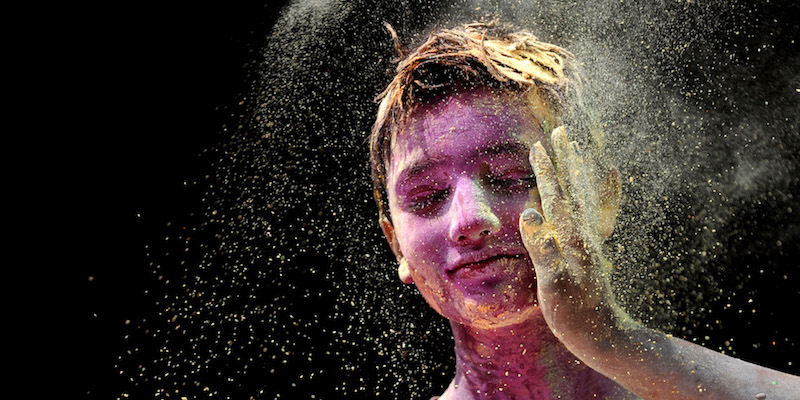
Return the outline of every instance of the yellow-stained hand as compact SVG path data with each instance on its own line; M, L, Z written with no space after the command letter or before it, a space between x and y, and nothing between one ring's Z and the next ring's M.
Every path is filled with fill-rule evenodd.
M533 168L542 205L543 215L533 209L525 210L520 219L520 227L524 243L532 259L537 276L538 300L548 326L565 345L578 357L595 357L602 347L612 344L615 337L620 335L629 319L627 315L617 304L609 284L610 264L602 254L601 246L608 222L604 221L599 180L575 142L569 142L562 126L552 132L553 160L539 141L530 151L530 161Z
M644 399L765 399L780 400L800 398L800 377L763 367L731 357L649 328L632 320L616 301L609 283L610 264L601 251L602 242L611 232L616 211L609 212L607 194L619 193L619 174L611 172L611 191L592 169L575 142L569 142L562 126L552 133L553 158L549 157L542 143L536 143L530 151L530 161L534 171L542 204L543 215L533 209L526 209L520 217L521 236L533 262L536 274L539 305L550 329L571 352L592 368L615 381Z

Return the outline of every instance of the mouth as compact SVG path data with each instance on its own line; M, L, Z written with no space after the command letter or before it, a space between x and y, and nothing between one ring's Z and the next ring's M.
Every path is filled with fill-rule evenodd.
M504 266L518 260L523 258L523 254L499 254L469 262L465 262L458 264L452 268L447 270L447 274L451 276L458 275L471 275L479 272L490 266L496 265L500 265Z

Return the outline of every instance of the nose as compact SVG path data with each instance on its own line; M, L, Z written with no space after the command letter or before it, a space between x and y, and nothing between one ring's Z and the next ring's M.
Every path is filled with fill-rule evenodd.
M457 180L450 211L450 224L448 237L452 242L463 245L479 245L492 236L498 233L501 227L501 222L491 209L488 197L490 194L487 189L482 188L479 183L467 178Z

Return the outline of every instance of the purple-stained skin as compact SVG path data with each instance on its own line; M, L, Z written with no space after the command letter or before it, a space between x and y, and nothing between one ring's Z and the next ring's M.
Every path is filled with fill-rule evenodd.
M546 135L525 102L510 95L481 89L446 95L418 108L392 142L391 156L387 166L387 189L391 219L382 219L381 225L398 262L401 281L415 284L429 304L452 323L457 366L453 380L440 399L627 399L640 397L647 399L708 399L769 398L775 400L800 398L800 377L745 362L649 328L632 319L616 302L607 282L610 265L595 248L580 240L580 234L594 231L602 213L588 212L593 202L579 203L588 190L610 193L591 181L574 144L570 144L562 127ZM568 188L579 190L572 194L590 218L576 218L565 194ZM618 182L618 174L606 170L603 182ZM560 185L555 167L572 183L565 188Z
M444 98L427 105L413 115L405 130L393 140L387 187L391 214L402 255L408 263L415 283L429 304L450 320L486 328L508 325L536 308L535 274L519 233L519 216L525 208L536 207L541 209L528 156L530 145L544 138L540 127L520 112L518 108L496 101L496 97L486 92L471 92L461 96Z
M429 304L451 322L456 342L457 369L455 378L441 399L495 398L603 398L614 392L619 399L626 397L619 386L579 362L549 330L537 305L535 268L523 244L519 229L519 217L527 207L543 212L528 154L534 143L547 141L540 125L518 100L482 89L441 98L422 107L414 113L403 131L393 138L388 172L387 187L392 223L388 237L399 260L407 262L411 278Z

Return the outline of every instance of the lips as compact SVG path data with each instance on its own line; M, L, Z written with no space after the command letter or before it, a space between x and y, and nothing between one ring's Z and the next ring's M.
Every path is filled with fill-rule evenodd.
M484 268L497 262L510 261L522 258L524 254L523 252L513 251L504 251L500 252L496 251L490 251L486 252L482 252L466 255L462 257L450 267L445 270L450 276L458 271L462 273L469 271L476 271Z

